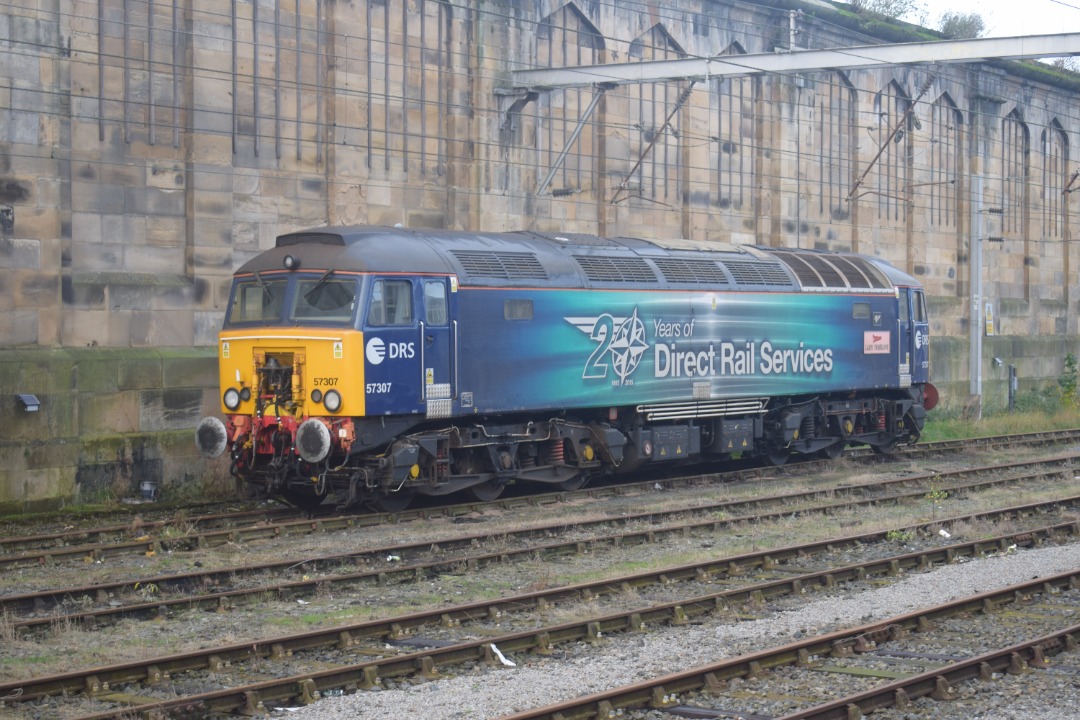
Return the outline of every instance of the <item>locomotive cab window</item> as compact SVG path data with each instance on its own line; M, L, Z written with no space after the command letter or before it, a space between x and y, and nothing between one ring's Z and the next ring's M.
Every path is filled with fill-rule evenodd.
M287 286L287 279L264 279L257 275L251 278L238 281L234 289L232 301L228 314L227 323L236 323L277 322L281 320Z
M334 279L324 276L320 278L300 279L294 297L290 316L291 320L309 320L332 323L348 323L352 318L356 300L357 284L354 279Z
M928 316L925 305L924 293L920 292L913 293L913 303L914 321L918 323L924 323L928 322Z
M424 283L425 321L431 325L446 325L448 321L446 286L442 280L430 281Z
M370 305L367 318L368 326L409 325L413 323L412 299L412 282L401 280L386 280L378 279L373 284Z

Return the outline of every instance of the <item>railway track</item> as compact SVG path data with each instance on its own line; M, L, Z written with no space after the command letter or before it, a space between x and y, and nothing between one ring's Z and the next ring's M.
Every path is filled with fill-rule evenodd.
M460 635L462 624L492 625L508 612L541 611L560 599L553 593L507 599L481 607L465 607L371 624L199 652L150 658L140 663L104 667L17 683L0 683L0 694L12 704L37 702L44 697L75 698L80 707L76 718L118 718L135 711L181 718L226 714L261 714L276 705L310 704L323 695L372 689L391 679L434 678L457 666L498 665L508 656L521 657L527 653L548 654L567 644L596 642L622 634L636 634L653 627L699 623L703 615L748 611L784 597L800 598L846 585L884 579L990 553L1005 552L1005 548L1059 540L1080 530L1075 521L1009 536L931 548L899 555L886 555L851 565L837 565L811 572L788 569L785 578L770 581L746 580L740 586L620 612L590 616L578 621L492 634L465 627L465 634L486 636L479 640L446 640L448 634ZM695 673L725 681L793 661L808 665L821 656L848 657L881 641L881 629L904 624L901 619L803 641L795 652L789 647ZM1080 587L1079 573L1069 573L1069 579L1042 581L951 606L963 612L1010 602L1026 593ZM664 677L605 697L610 709L632 706L644 687L661 689L664 697L697 689ZM568 703L521 717L606 717L604 706L590 701L596 712ZM695 583L730 579L731 567L754 567L754 558L732 558L726 569L693 569ZM637 579L613 579L602 588L595 586L558 590L558 595L595 596L601 592L614 592ZM233 688L193 693L183 691L231 681ZM417 636L417 630L435 628L444 637ZM792 548L793 556L806 561L807 548ZM238 682L253 675L273 677L255 682ZM658 692L649 692L646 705L653 707ZM1080 593L1073 592L1070 600L1080 610ZM943 615L930 611L922 614L932 621ZM387 652L388 642L404 652Z
M17 632L47 629L60 622L91 626L125 617L162 617L171 612L199 607L221 610L246 599L262 600L269 596L304 597L338 588L412 581L445 572L462 563L474 568L516 559L579 553L599 545L663 542L666 537L675 537L791 517L834 514L855 508L916 501L932 492L941 494L969 492L1041 478L1070 477L1076 456L1067 456L944 472L906 475L888 480L823 488L707 504L692 504L633 514L622 514L586 521L569 521L505 531L494 535L489 531L408 544L399 543L360 551L164 575L128 576L119 581L0 595L0 609ZM238 578L269 576L274 579L238 587ZM497 541L499 550L461 554ZM549 541L556 536L570 537L561 541Z
M506 716L504 720L573 720L579 718L656 718L656 714L627 712L631 709L657 709L674 718L767 718L779 720L851 720L884 708L909 709L914 698L928 698L944 703L959 698L958 685L969 681L994 682L996 677L1050 667L1055 656L1068 652L1075 663L1080 632L1080 571L1073 571L988 592L838 632L824 634L790 644L626 686L603 693ZM846 695L835 698L836 682L824 676L845 676ZM1001 631L1001 619L1005 615L1025 620Z
M321 697L371 686L388 689L502 663L503 653L512 658L575 655L583 648L602 646L609 637L640 634L641 630L753 617L761 608L826 594L839 587L858 587L972 558L1058 542L1076 532L1077 496L1065 492L1052 503L1033 503L960 518L935 517L920 527L896 527L795 546L774 546L761 534L766 550L731 555L715 552L709 561L666 565L659 570L452 605L341 625L293 635L280 635L239 642L235 658L224 644L182 653L194 667L170 666L172 656L156 654L144 661L97 667L98 673L83 674L80 687L39 693L11 685L0 689L0 702L17 718L113 717L160 713L178 717L260 711L275 704L306 703ZM822 482L808 491L627 513L651 488L601 490L617 509L613 517L591 517L584 528L568 520L522 528L518 538L501 529L416 543L394 543L358 552L302 557L289 572L308 577L257 577L261 572L238 566L196 573L204 582L167 575L135 575L130 565L116 568L125 578L74 597L75 587L46 590L35 600L14 593L0 599L0 632L19 637L110 624L124 617L156 617L151 632L168 634L171 622L195 620L188 610L200 607L226 613L254 601L298 602L345 594L365 598L393 586L422 588L455 576L469 577L489 567L496 577L511 563L564 562L576 557L614 555L643 547L726 546L727 539L769 524L796 532L815 523L843 527L837 518L868 517L883 508L913 501L926 510L931 494L954 499L977 495L988 487L1019 489L1042 484L1076 491L1072 454L1002 468L967 468L954 474L934 472L868 483ZM933 532L959 526L954 535L971 534L978 523L998 525L1010 531L995 539L968 540L972 550L933 555L949 540ZM342 673L357 665L366 667L358 681L321 689L312 673ZM246 687L243 706L205 704L196 697L209 688L228 696L233 687ZM155 581L179 581L174 588L157 587L147 603L123 592ZM624 614L627 598L634 602L627 631L597 623ZM551 508L556 515L588 507L588 493ZM506 513L528 515L548 503L513 500ZM178 686L191 695L187 703L158 707L159 695L176 696ZM108 676L109 667L142 667L136 680ZM292 691L263 692L280 678L297 680ZM517 636L545 639L549 647L519 648ZM843 575L844 568L876 563L875 569ZM578 628L552 640L551 631L565 625ZM16 572L29 574L58 565L38 564ZM690 600L710 597L703 615ZM278 535L272 543L288 547L294 537ZM921 557L910 567L902 556ZM708 479L687 480L692 489Z
M444 518L459 518L478 513L570 502L653 492L656 488L669 489L783 477L791 468L753 467L725 472L650 479L639 482L602 485L577 491L563 491L500 499L489 503L469 502L388 513L344 514L328 512L314 515L291 508L261 508L245 511L143 521L136 518L125 524L18 536L0 540L0 570L63 562L93 563L119 557L172 552L188 552L230 544L309 535ZM1042 447L1080 442L1080 429L915 445L897 454L897 458L907 460L972 449L1011 446ZM809 460L793 465L800 474L810 474L834 462L830 460ZM853 451L851 455L879 463L882 457L866 451Z
M1080 531L1080 523L1070 520L1049 525L1036 523L1019 533L955 544L936 544L930 527L907 528L903 532L928 538L923 549L899 554L891 550L887 533L786 548L581 585L361 624L198 651L0 685L0 696L22 703L61 697L94 707L115 703L114 710L79 711L79 717L116 717L137 710L141 713L166 713L174 716L261 712L268 703L310 702L329 691L352 691L374 687L389 678L432 677L452 666L494 662L503 655L548 654L556 647L656 627L697 622L703 615L717 615L856 583L863 583L1021 547L1057 542ZM545 625L542 618L560 603L590 601L652 586L670 594L676 584L682 584L676 596L648 606L590 616L571 623ZM277 679L236 684L230 691L203 692L175 699L182 689L223 684L225 675L248 677L253 674L273 676ZM1037 518L1050 509L1049 505L1002 510L1003 516ZM507 617L518 613L529 617L526 630L506 631ZM847 552L857 549L864 559L851 565ZM321 672L298 672L311 666L334 666ZM871 560L864 558L869 545L880 549ZM388 644L407 650L403 653L386 652ZM483 635L483 640L461 640L465 636ZM949 523L971 522L967 517ZM826 565L808 570L807 565Z

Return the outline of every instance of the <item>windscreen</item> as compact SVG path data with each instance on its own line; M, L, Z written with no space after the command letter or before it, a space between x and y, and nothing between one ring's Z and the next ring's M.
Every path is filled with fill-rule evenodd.
M254 324L269 325L275 324L323 326L352 324L357 303L359 283L355 277L335 278L328 273L321 276L281 275L265 278L257 275L236 280L225 323L225 327Z
M298 280L297 290L294 294L289 319L296 322L315 321L319 323L348 323L352 320L357 298L357 283L355 279L312 278Z
M237 281L228 314L227 323L257 323L280 322L284 306L288 282L287 278L264 279L257 277Z

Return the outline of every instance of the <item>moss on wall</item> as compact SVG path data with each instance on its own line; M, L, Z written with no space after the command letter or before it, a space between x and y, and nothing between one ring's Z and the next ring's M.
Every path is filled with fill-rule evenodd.
M219 485L228 472L221 462L207 463L195 450L193 430L201 416L217 411L217 365L215 348L171 349L0 349L0 412L5 418L5 431L0 439L0 511L14 512L137 495L144 480L176 492L194 493L206 485ZM28 413L16 395L29 393L40 401L40 410Z

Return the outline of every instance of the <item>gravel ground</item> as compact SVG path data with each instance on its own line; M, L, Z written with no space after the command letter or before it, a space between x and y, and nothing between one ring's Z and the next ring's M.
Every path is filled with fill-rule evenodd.
M454 720L494 718L701 665L791 641L801 636L858 625L1003 586L1075 569L1080 565L1080 543L1039 549L948 566L926 573L907 577L887 587L856 593L848 591L766 619L729 625L709 625L659 630L629 641L618 639L591 649L582 648L565 659L513 658L517 666L385 690L328 698L304 709L276 711L301 720L330 720L340 718L379 718L383 720ZM998 720L1075 720L1080 691L1078 676L1036 671L989 685L981 702L918 704L914 709L881 717L893 719L922 718ZM651 712L640 717L665 717L662 713Z

